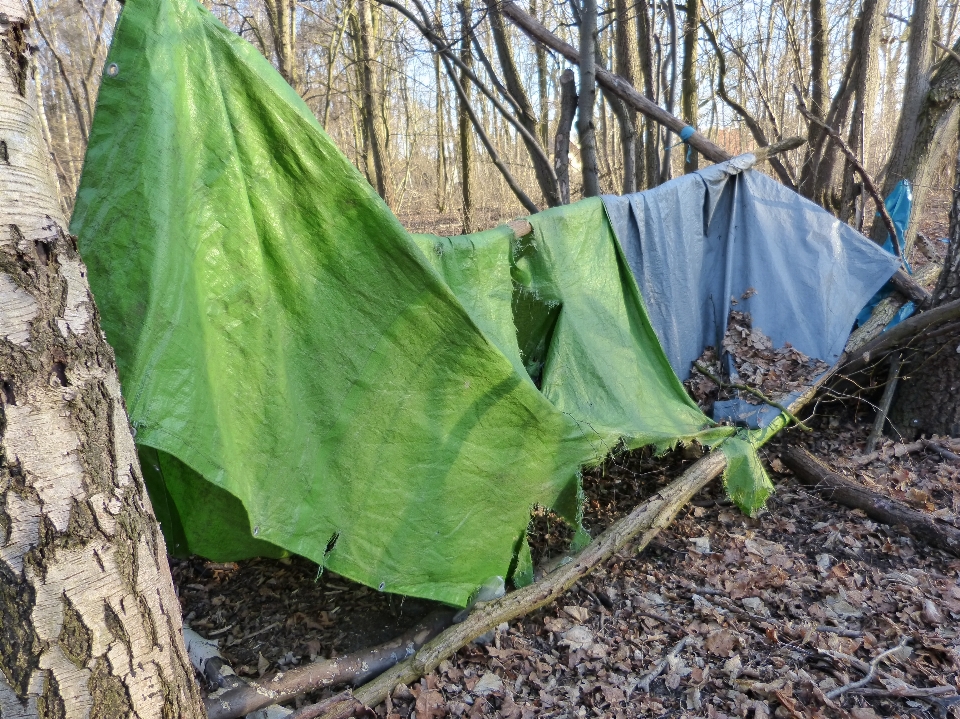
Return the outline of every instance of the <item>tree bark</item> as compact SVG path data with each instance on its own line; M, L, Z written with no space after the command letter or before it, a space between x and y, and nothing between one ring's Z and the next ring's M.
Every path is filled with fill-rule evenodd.
M684 52L681 76L681 117L691 126L696 128L698 123L698 97L696 72L697 62L698 39L700 20L700 0L687 0L683 44ZM693 151L685 154L684 165L684 173L695 172L699 167L699 155Z
M597 24L598 9L596 0L583 0L580 6L579 35L580 76L578 102L577 127L580 145L582 176L582 197L598 196L600 192L597 168L596 145L596 135L594 119L594 110L596 102L596 68Z
M568 68L562 74L560 80L560 111L555 142L555 168L562 204L570 204L569 153L570 135L577 106L577 95L574 73Z
M651 23L647 0L638 0L636 4L638 67L642 80L644 97L652 104L656 104L653 55L653 45ZM659 178L659 154L657 145L658 127L645 116L644 120L643 171L638 177L638 189L648 189L656 186Z
M389 171L386 155L385 133L378 104L379 90L375 64L377 52L374 46L375 31L370 0L359 0L357 11L358 22L357 41L363 112L363 123L368 162L368 177L372 176L373 183L379 195L389 204Z
M464 235L473 231L473 193L472 180L473 148L470 133L471 121L468 108L471 90L465 71L460 72L457 110L458 122L458 132L463 228ZM470 0L464 0L461 18L461 37L460 60L467 68L472 68L472 55L470 51L470 36L472 32L470 25Z
M892 423L902 432L912 437L919 433L960 436L960 353L958 349L959 329L929 338L920 344L909 358L890 417ZM933 304L938 307L960 299L960 150L958 150L950 218L950 245L938 283L933 295Z
M205 715L182 640L180 610L167 563L165 546L145 490L121 394L112 349L106 344L73 237L66 234L29 84L35 77L28 52L26 12L15 0L0 0L0 39L7 61L0 64L0 371L0 717L115 717L199 719Z

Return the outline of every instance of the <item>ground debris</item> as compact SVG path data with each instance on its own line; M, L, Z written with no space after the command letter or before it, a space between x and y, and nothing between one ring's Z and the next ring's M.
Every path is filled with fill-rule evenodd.
M787 343L782 348L775 348L770 338L759 327L753 327L750 313L733 310L729 316L727 329L723 342L723 350L731 356L738 376L729 379L714 346L708 346L692 366L690 377L684 384L691 395L703 410L710 412L714 401L739 398L753 404L761 403L760 399L748 393L727 387L718 388L717 383L696 369L697 364L703 366L714 376L732 384L742 384L758 390L771 399L781 398L793 392L805 389L818 376L830 367L820 359L811 359Z
M529 719L536 717L787 717L816 718L937 717L939 696L899 696L911 688L952 696L960 685L960 560L917 543L900 529L871 522L861 511L845 509L806 491L779 462L777 444L763 450L778 489L759 518L747 518L727 501L719 483L709 485L642 555L625 550L550 606L495 630L488 643L469 645L414 685L400 688L374 711L383 719L470 717ZM336 652L380 640L357 636L358 614L384 611L399 632L418 619L406 613L414 601L367 590L325 571L316 584L316 566L301 560L240 562L232 569L193 560L175 565L185 612L196 630L215 637L235 636L223 629L240 618L235 611L215 611L249 602L249 587L269 586L274 592L244 618L240 633L253 638L227 647L256 673L258 652L272 663L265 677L290 655L301 661L330 653L330 643L352 631L355 646L340 638ZM815 435L792 434L781 441L799 442L838 471L951 522L960 508L960 467L930 450L897 455L891 442L869 466L855 465L870 427L870 414L857 418L842 408L835 414L812 418ZM593 535L678 475L693 462L681 450L657 459L648 449L616 456L584 474L586 524ZM571 532L557 517L541 511L530 535L537 562L563 556ZM863 680L872 661L908 637L906 649L886 656L869 686L830 698L831 691ZM266 608L290 601L286 611L314 617L327 610L329 625L317 630L300 620L288 631L280 613ZM947 701L948 716L960 716ZM279 620L278 627L256 634Z

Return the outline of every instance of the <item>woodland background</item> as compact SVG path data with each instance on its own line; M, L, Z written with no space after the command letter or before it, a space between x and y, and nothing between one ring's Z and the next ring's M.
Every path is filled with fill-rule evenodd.
M529 41L499 13L495 1L401 0L420 28L390 4L367 0L203 0L209 9L229 28L254 44L297 90L331 136L411 230L451 234L488 228L500 221L588 194L627 192L654 186L697 165L696 153L685 163L685 148L674 134L640 116L599 88L591 118L596 148L596 184L584 181L581 120L576 121L568 153L563 141L578 79L562 58ZM960 4L955 0L823 0L691 1L612 0L597 7L596 61L628 79L647 96L733 154L795 135L817 139L796 107L795 85L812 111L837 128L885 192L904 174L913 174L919 201L942 205L944 232L957 132L942 132L924 171L917 175L890 161L899 143L898 122L906 91L935 75L960 37ZM110 37L121 6L113 0L29 0L39 43L40 107L68 215L77 186ZM857 177L832 142L813 142L776 159L766 170L861 229L874 215L869 199L865 210ZM523 8L572 45L581 47L580 29L593 1L522 0ZM917 13L926 13L931 39L925 68L910 64L910 27ZM560 179L569 171L569 188L555 195L546 159ZM443 57L421 32L426 23L450 52ZM482 132L499 157L499 170L485 147ZM507 175L529 200L525 205L505 180ZM950 97L952 124L956 126L956 98Z

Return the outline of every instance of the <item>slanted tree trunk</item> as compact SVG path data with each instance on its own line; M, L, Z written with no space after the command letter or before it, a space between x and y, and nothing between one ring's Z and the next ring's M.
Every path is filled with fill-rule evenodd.
M0 715L4 717L117 717L198 719L205 716L182 641L180 609L168 567L165 546L145 490L120 389L112 350L105 342L74 239L66 233L34 104L34 69L28 51L26 13L16 0L0 0L0 39L5 61L0 63Z
M956 436L960 436L960 327L955 327L950 331L935 334L918 345L909 357L900 382L890 418L895 430L912 437L920 433ZM950 247L933 298L934 306L960 299L960 148L958 151L950 220Z
M528 150L538 184L547 204L552 207L562 204L555 176L551 169L548 154L543 150L543 146L536 143L541 127L528 96L516 65L505 22L496 2L487 0L490 26L505 85L513 101L517 120L528 132L530 136L521 138Z

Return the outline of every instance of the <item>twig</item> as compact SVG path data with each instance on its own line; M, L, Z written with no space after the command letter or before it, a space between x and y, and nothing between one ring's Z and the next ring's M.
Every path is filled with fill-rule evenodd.
M921 440L924 446L934 451L945 459L953 461L960 460L960 456L950 451L940 443L930 440Z
M688 641L688 637L684 637L674 646L672 650L659 661L652 670L643 675L636 686L645 693L649 693L651 684L664 670L671 662L675 660Z
M783 413L795 424L801 429L806 432L812 432L812 429L801 421L785 406L769 398L761 391L743 384L724 382L710 372L709 370L699 363L695 362L694 367L701 373L720 387L723 387L745 391L756 397L769 405L778 409Z
M864 678L856 682L850 683L827 692L825 696L829 699L833 699L845 693L863 688L873 681L876 675L878 666L882 660L904 648L909 641L910 637L904 637L896 647L886 650L872 660L869 665L869 670Z
M882 434L898 382L901 365L901 355L898 351L890 355L890 367L884 391L873 426L867 440L865 451L868 454L873 452Z

